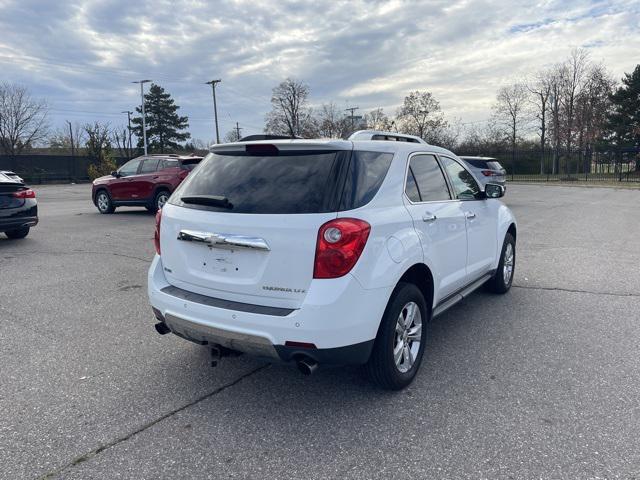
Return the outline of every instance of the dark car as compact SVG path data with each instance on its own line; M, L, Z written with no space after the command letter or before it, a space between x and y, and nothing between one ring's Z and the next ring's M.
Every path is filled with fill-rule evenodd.
M37 209L37 202L35 192L23 183L15 180L3 174L0 174L0 232L4 232L9 238L16 239L27 237L31 227L35 226L38 222Z
M153 212L161 208L174 190L190 172L203 158L196 156L160 155L148 155L136 158L128 162L110 175L98 178L93 181L92 196L93 202L101 213L105 214L114 212L115 208L121 206L142 206Z

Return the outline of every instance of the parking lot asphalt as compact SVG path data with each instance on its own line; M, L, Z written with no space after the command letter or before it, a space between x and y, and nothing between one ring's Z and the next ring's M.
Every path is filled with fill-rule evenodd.
M325 369L307 378L289 366L273 365L247 357L225 358L217 368L210 368L208 350L171 335L158 336L146 297L146 272L153 254L153 215L138 209L120 209L113 215L100 215L90 201L90 185L38 187L41 222L23 242L0 237L0 479L231 478L640 478L640 220L638 191L598 188L510 185L504 202L512 207L519 221L517 266L514 287L505 297L479 291L432 322L424 362L414 384L400 393L381 392L366 381L358 368Z

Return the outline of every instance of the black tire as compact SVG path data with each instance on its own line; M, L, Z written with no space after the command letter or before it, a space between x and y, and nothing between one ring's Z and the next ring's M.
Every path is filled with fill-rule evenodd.
M419 369L424 352L426 337L426 330L430 317L430 312L423 295L419 288L413 284L407 283L399 283L392 295L383 315L371 356L365 367L367 373L371 380L384 389L393 390L399 390L408 386L413 380ZM403 344L399 340L403 334L398 332L396 328L400 326L400 315L405 316L405 308L412 303L417 306L420 316L421 325L420 334L420 341L412 365L405 371L401 371L402 365L397 365L394 356L394 349ZM405 357L401 355L400 362L405 363ZM410 350L416 345L410 341Z
M506 293L511 288L514 276L516 263L516 243L514 237L509 233L507 233L504 240L499 263L496 271L491 279L487 283L489 290L495 293L502 294ZM511 252L511 268L509 273L507 273L509 269L505 269L505 262L508 266L509 249Z
M108 192L105 190L99 190L96 194L96 206L101 214L110 214L115 211L115 207Z
M158 211L164 204L171 194L167 189L163 189L158 191L157 191L154 197L153 204L146 207L150 212L154 213Z
M5 233L8 238L13 239L20 239L24 238L28 235L30 231L30 227L26 226L18 229L7 231Z

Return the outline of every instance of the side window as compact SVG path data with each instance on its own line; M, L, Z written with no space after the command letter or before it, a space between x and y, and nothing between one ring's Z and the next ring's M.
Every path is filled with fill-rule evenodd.
M478 194L480 193L480 189L477 183L471 174L456 161L448 157L441 157L442 162L451 181L457 199L466 200L471 200L476 199Z
M123 176L128 176L137 174L138 168L141 161L140 157L139 159L134 159L128 162L119 169L118 172Z
M147 158L142 162L142 166L140 170L140 174L156 172L158 168L158 165L159 159L155 158Z
M417 155L411 158L407 181L406 194L413 202L422 201L422 202L451 200L451 198L444 175L434 155Z
M178 160L170 159L163 159L159 168L160 169L172 168L180 166Z
M342 211L358 208L370 202L378 191L382 183L385 178L394 154L377 152L359 151L355 150L352 155L339 209Z

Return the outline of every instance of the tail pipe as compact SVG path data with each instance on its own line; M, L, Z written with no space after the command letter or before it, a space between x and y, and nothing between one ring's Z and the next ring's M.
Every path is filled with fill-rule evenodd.
M171 332L171 331L167 325L164 322L160 322L155 324L155 330L161 335L165 335Z
M302 374L307 376L313 374L318 368L318 363L314 360L310 358L304 358L297 361L296 364L299 370Z

